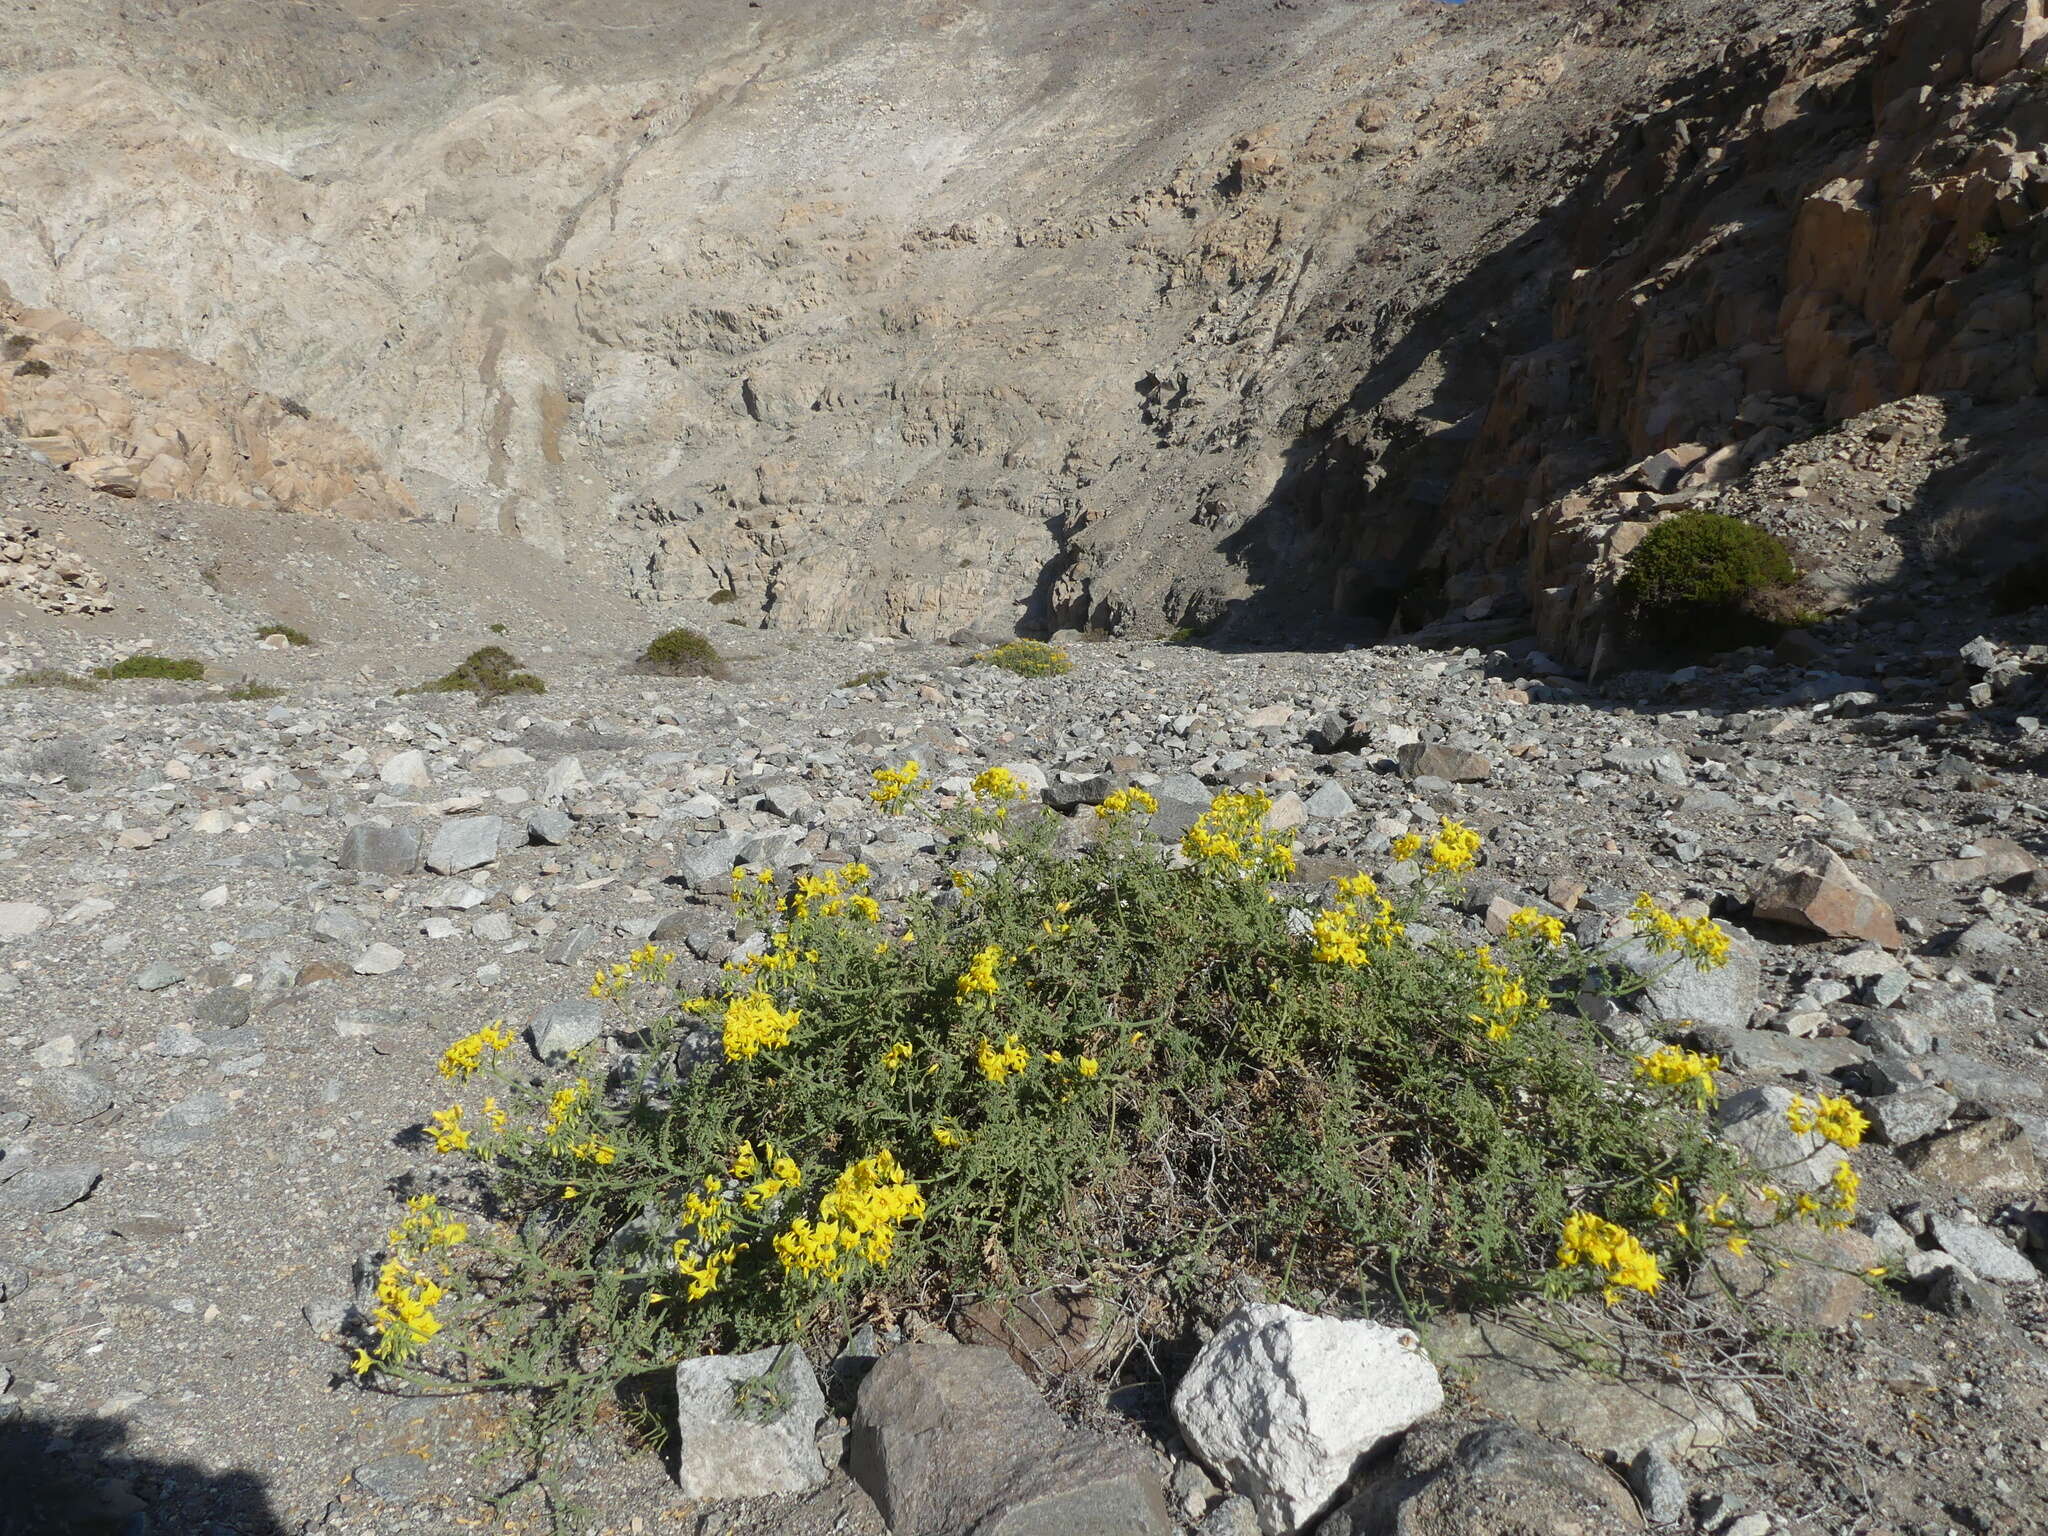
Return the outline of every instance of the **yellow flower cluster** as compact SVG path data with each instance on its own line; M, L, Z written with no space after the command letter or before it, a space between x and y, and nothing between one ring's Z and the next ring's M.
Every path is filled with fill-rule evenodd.
M578 1160L600 1166L611 1166L617 1159L617 1150L601 1138L591 1137L566 1147L568 1155Z
M579 1118L583 1108L588 1103L592 1091L590 1081L580 1078L571 1084L556 1091L551 1097L549 1110L541 1128L542 1137L552 1145L572 1122Z
M1095 815L1102 819L1119 819L1136 813L1153 814L1158 808L1156 798L1142 788L1131 786L1111 792L1095 809Z
M758 989L732 998L726 1005L723 1024L723 1045L727 1059L733 1061L750 1059L763 1049L777 1049L788 1045L800 1020L800 1010L780 1010L767 992Z
M940 1148L951 1150L965 1145L968 1139L966 1134L953 1120L949 1118L934 1122L930 1128L933 1139Z
M1802 1134L1816 1131L1827 1140L1847 1149L1859 1146L1871 1123L1848 1099L1823 1095L1816 1104L1811 1104L1803 1096L1795 1098L1787 1108L1787 1118L1791 1129Z
M1648 893L1640 893L1630 909L1629 920L1642 934L1653 952L1678 955L1691 959L1700 970L1716 969L1727 962L1730 946L1729 934L1709 917L1682 918L1659 906Z
M721 969L743 976L793 971L801 964L817 964L820 955L815 949L799 949L789 932L779 931L769 935L769 948L762 953L724 962Z
M956 997L964 1003L973 1003L993 999L1001 989L996 973L1005 956L1000 946L992 944L979 951L969 965L967 970L955 980Z
M786 905L796 920L801 921L812 917L831 918L851 913L862 921L873 923L880 920L879 904L861 889L872 879L873 870L864 863L852 862L818 876L798 876Z
M886 1049L881 1059L885 1069L893 1073L899 1070L910 1062L914 1055L914 1050L908 1042L898 1041Z
M764 1141L757 1152L751 1140L742 1143L730 1165L733 1176L740 1181L754 1180L741 1194L741 1203L745 1209L753 1211L789 1190L802 1186L803 1178L800 1168L793 1159L779 1152L772 1143Z
M1389 949L1405 934L1405 927L1395 918L1393 904L1380 895L1376 884L1368 874L1361 873L1339 880L1339 890L1347 900L1319 914L1312 924L1313 956L1318 963L1362 967L1371 964L1373 948Z
M871 776L875 784L868 795L872 802L892 814L899 814L923 789L921 764L912 758L899 767L874 770Z
M1012 805L1029 799L1031 793L1007 767L991 766L973 779L971 789L977 798L993 816L999 819L1006 817Z
M1654 1295L1663 1280L1658 1260L1626 1229L1589 1212L1575 1212L1565 1220L1557 1260L1560 1269L1585 1267L1599 1272L1603 1281L1603 1299L1613 1306L1621 1289L1633 1289Z
M1506 937L1510 940L1537 940L1549 947L1560 947L1564 944L1565 927L1562 919L1545 914L1535 907L1523 907L1510 916L1506 929Z
M992 1083L1001 1083L1011 1076L1022 1073L1030 1065L1030 1052L1021 1046L1019 1035L1009 1034L999 1049L985 1038L979 1044L978 1065L985 1078Z
M1713 1075L1720 1065L1720 1057L1707 1055L1672 1045L1664 1045L1636 1058L1635 1075L1643 1081L1691 1095L1703 1109L1716 1098L1718 1090Z
M429 1343L442 1330L435 1309L449 1294L440 1282L448 1277L448 1268L435 1255L468 1240L466 1225L443 1218L434 1195L426 1193L407 1202L408 1216L386 1235L391 1252L380 1271L371 1321L378 1334L374 1350L357 1349L351 1370L362 1376L379 1364L403 1361Z
M1461 873L1473 866L1482 847L1482 839L1476 831L1448 817L1440 817L1439 831L1426 843L1431 871L1442 874ZM1392 840L1391 851L1396 861L1405 862L1413 859L1425 849L1425 840L1419 834L1407 834Z
M432 1113L430 1134L434 1141L436 1151L443 1154L467 1150L470 1144L469 1134L461 1125L464 1111L460 1103Z
M918 1185L908 1177L891 1152L885 1148L846 1167L820 1202L817 1222L798 1217L773 1241L775 1251L786 1272L834 1281L844 1279L848 1259L856 1255L877 1269L888 1266L900 1227L925 1215L926 1204Z
M1488 1040L1502 1043L1511 1038L1516 1027L1531 1015L1549 1009L1548 998L1530 994L1525 980L1494 959L1489 947L1481 945L1474 958L1480 975L1480 1007L1468 1016L1473 1022L1485 1026Z
M452 1043L443 1054L439 1063L440 1076L453 1081L466 1081L481 1067L486 1050L495 1056L514 1043L514 1035L503 1027L504 1020L500 1020Z
M1273 879L1283 879L1295 870L1295 856L1286 836L1268 833L1262 824L1272 805L1271 799L1261 790L1240 793L1225 791L1213 797L1210 808L1183 837L1180 847L1183 855L1212 875Z
M674 963L675 955L649 942L631 953L626 961L597 971L589 991L592 998L611 999L624 995L635 983L643 980L657 984L665 979L668 967Z

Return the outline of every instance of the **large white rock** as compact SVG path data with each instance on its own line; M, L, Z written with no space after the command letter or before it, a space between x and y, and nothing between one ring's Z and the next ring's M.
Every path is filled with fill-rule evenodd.
M817 1426L827 1410L823 1395L803 1350L790 1345L786 1350L772 1347L739 1356L702 1356L683 1361L675 1370L678 1405L677 1478L685 1498L723 1499L803 1492L824 1482L827 1474L817 1446Z
M386 786L394 790L425 790L431 788L431 778L424 753L417 749L407 749L394 754L380 767L379 777Z
M1438 1373L1414 1333L1372 1322L1316 1317L1279 1304L1248 1304L1231 1313L1197 1356L1173 1397L1173 1410L1185 1441L1235 1490L1253 1500L1265 1536L1295 1531L1325 1513L1363 1455L1440 1406L1444 1396Z
M0 902L0 941L25 937L36 932L50 921L52 914L49 908L38 904L23 902Z

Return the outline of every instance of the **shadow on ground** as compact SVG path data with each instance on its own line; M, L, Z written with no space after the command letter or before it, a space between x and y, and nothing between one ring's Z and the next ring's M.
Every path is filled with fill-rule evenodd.
M285 1536L261 1475L245 1468L215 1473L193 1464L136 1454L127 1449L128 1427L114 1420L101 1418L44 1418L20 1414L0 1424L0 1536L253 1536Z

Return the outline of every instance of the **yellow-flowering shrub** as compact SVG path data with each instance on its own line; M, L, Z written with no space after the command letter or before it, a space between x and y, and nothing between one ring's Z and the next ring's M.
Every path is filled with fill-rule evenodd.
M773 931L705 992L677 986L671 955L650 944L596 977L630 1049L606 1069L589 1059L535 1082L496 1023L449 1046L441 1070L469 1098L421 1117L423 1136L488 1190L452 1264L442 1216L393 1245L388 1288L357 1364L396 1380L441 1376L535 1389L552 1423L678 1355L806 1337L828 1349L853 1321L970 1294L1072 1281L1193 1301L1240 1273L1275 1295L1342 1295L1364 1273L1390 1274L1412 1298L1590 1290L1614 1302L1651 1292L1715 1246L1738 1247L1773 1220L1837 1221L1855 1205L1853 1169L1820 1195L1772 1200L1707 1128L1715 1061L1672 1047L1631 1059L1557 1001L1602 983L1606 963L1540 913L1518 914L1498 942L1475 949L1410 933L1451 899L1481 851L1477 834L1451 820L1395 857L1422 860L1421 877L1391 894L1361 870L1325 900L1293 884L1290 836L1268 829L1263 794L1222 792L1173 853L1145 840L1142 790L1112 798L1088 852L1062 856L1051 812L986 823L987 809L1021 805L1006 777L982 776L955 845L981 870L959 896L883 912L858 864L778 880L736 872L736 899ZM1852 1106L1826 1099L1794 1116L1847 1146L1861 1133ZM1712 964L1714 937L1698 921L1674 934L1672 963ZM912 763L885 784L922 778Z

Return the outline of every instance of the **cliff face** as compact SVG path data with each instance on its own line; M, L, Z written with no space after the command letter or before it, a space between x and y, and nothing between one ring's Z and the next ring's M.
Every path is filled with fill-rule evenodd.
M779 7L619 0L422 13L327 0L291 5L0 1L0 275L24 305L63 311L125 346L180 351L355 433L427 515L522 537L652 598L732 590L767 624L932 634L963 625L1125 624L1152 631L1244 612L1385 611L1441 522L1479 493L1452 486L1500 361L1535 333L1517 314L1542 284L1543 250L1514 254L1602 141L1607 120L1736 37L1818 9L1795 0L1530 5L1524 0L1237 0L1141 7L1114 0Z
M1544 291L1534 343L1505 360L1423 561L1452 613L1470 599L1499 614L1526 598L1545 649L1584 660L1598 648L1621 559L1664 508L1712 502L1800 434L1909 396L1939 394L1951 423L1921 450L1938 455L1978 414L2021 449L1958 479L1915 516L1942 525L1940 556L1955 559L1995 545L2002 563L2039 544L2048 524L2024 486L2039 425L2035 399L2048 380L2048 252L2041 213L2048 199L2048 21L2038 0L1929 0L1893 10L1870 26L1741 43L1672 89L1658 109L1626 124L1537 242ZM1658 454L1632 476L1611 474Z

